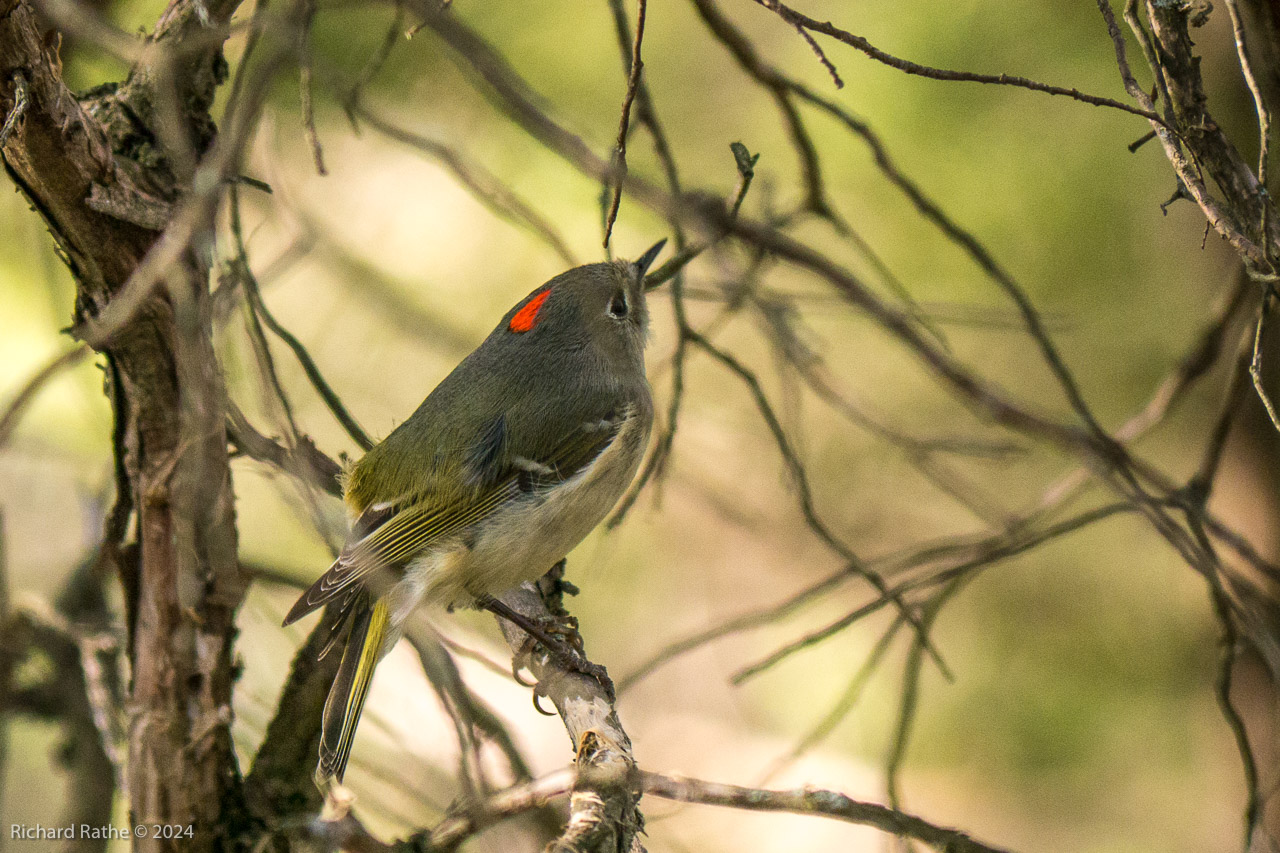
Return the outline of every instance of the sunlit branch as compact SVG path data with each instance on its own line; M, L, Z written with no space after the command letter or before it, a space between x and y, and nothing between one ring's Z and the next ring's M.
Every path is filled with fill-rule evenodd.
M937 826L901 811L876 804L856 801L840 793L813 788L773 791L697 780L684 777L663 775L645 771L636 771L639 783L646 794L682 802L724 806L754 811L773 812L777 811L831 818L875 827L893 836L918 840L946 853L999 853L999 849L974 840L965 833Z

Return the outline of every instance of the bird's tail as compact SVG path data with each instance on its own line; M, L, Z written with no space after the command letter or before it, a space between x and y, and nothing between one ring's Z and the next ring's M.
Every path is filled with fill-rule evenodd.
M352 623L338 671L327 698L324 709L316 779L318 785L324 791L334 782L341 783L349 757L356 729L371 682L374 670L380 658L386 637L388 621L388 605L384 599L372 604L369 593L361 593L361 598L353 608Z

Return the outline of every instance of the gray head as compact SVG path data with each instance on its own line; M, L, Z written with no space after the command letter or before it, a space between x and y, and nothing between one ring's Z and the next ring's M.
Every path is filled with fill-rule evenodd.
M582 266L564 272L540 287L510 310L492 336L504 336L514 345L556 349L576 349L589 345L616 369L643 366L643 351L648 329L648 315L644 287L645 273L665 244L663 239L634 262L619 260Z

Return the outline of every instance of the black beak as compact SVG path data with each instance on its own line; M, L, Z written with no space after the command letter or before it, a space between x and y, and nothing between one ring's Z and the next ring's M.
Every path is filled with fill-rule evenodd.
M665 238L659 241L644 253L641 257L634 261L634 265L637 271L637 277L643 279L648 270L667 242Z

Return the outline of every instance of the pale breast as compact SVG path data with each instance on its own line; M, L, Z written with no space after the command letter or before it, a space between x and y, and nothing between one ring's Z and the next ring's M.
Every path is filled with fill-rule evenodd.
M651 417L647 409L625 421L614 439L594 461L568 480L544 492L520 498L472 529L464 542L446 552L427 555L410 567L406 579L421 591L421 598L427 602L447 606L471 606L479 597L497 595L525 581L537 579L579 544L606 516L634 477L644 452L650 429Z

